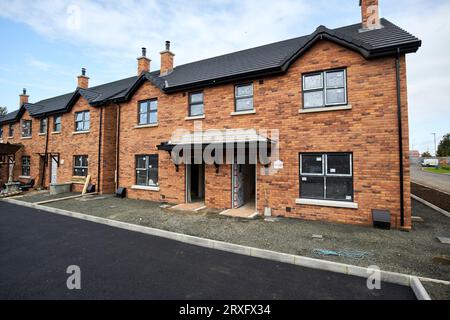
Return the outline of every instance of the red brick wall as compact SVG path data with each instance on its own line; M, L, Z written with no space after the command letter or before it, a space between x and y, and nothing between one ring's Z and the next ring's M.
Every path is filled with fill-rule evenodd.
M74 182L80 179L73 179L73 155L87 155L89 159L89 174L92 178L91 183L98 185L98 159L99 125L100 109L89 106L85 98L79 98L69 113L62 114L61 122L62 128L60 133L53 132L54 124L54 116L50 117L48 121L49 131L48 153L60 153L60 165L57 171L57 183ZM38 154L45 153L45 142L46 136L39 133L40 120L29 116L27 110L21 119L32 119L32 139L21 138L20 122L14 124L15 130L13 139L8 139L8 125L4 125L5 142L23 144L22 150L16 154L16 163L14 176L15 180L25 180L20 178L21 172L21 156L25 155L31 157L31 166L30 173L31 177L36 179L36 186L40 186L43 167L43 163ZM104 111L103 115L104 119L103 132L102 152L109 155L102 160L102 172L106 173L101 182L102 192L110 193L114 191L115 150L116 112L115 106L103 106ZM90 129L88 133L76 134L74 124L75 112L90 110ZM51 166L50 157L45 169L45 185L47 188L50 182ZM83 183L73 183L73 191L82 191Z
M228 84L204 89L205 110L206 118L202 120L203 130L214 128L280 129L280 158L284 163L284 169L272 176L263 176L259 173L257 178L258 210L262 213L265 205L271 207L273 214L316 220L323 220L366 225L371 224L371 209L387 209L391 211L394 226L400 227L399 197L399 164L398 149L395 64L395 58L384 58L368 61L359 54L327 41L322 41L297 60L285 75L266 78L262 84L256 78L254 82L254 101L256 114L236 116L229 115L234 111L234 85ZM149 83L145 83L136 93L130 102L122 105L122 116L120 148L120 185L129 188L134 184L134 155L157 153L156 145L171 138L171 132L176 128L193 129L193 121L186 120L188 95L180 93L166 95ZM296 205L295 201L299 196L299 152L353 152L355 201L359 204L359 209L349 209ZM302 107L301 74L341 67L347 68L348 86L348 100L353 109L318 113L298 114ZM169 195L170 201L181 203L185 201L184 167L177 173L165 152L160 152L160 191L129 190L129 197L153 200L159 200L160 194ZM221 208L231 208L231 168L225 169L221 166L220 173L216 176L214 166L206 166L206 205ZM407 108L405 60L402 56L402 81L405 169L405 204L406 228L410 226ZM159 126L136 129L138 101L158 97ZM292 208L291 214L286 212L286 207Z
M204 89L205 119L201 120L203 130L239 128L278 129L280 133L280 158L284 163L284 168L273 175L265 176L261 174L262 167L258 165L257 186L257 208L261 214L265 207L271 207L273 214L313 220L322 220L367 225L371 225L371 209L387 209L391 212L393 225L400 228L400 198L395 63L394 57L367 60L357 53L327 41L318 43L295 62L285 75L254 79L254 96L255 114L232 116L234 109L234 84L227 84ZM163 199L175 203L183 203L185 199L185 170L183 165L177 171L167 152L157 150L156 145L171 139L171 133L178 128L194 130L194 121L185 119L188 113L188 93L165 94L148 82L136 91L130 102L121 104L121 118L119 146L119 185L128 188L128 197L158 201ZM295 201L299 196L299 152L353 152L355 201L359 209L350 209L297 205ZM91 107L81 97L71 111L62 117L62 132L58 134L50 133L49 152L60 152L63 162L58 170L58 182L72 181L73 155L89 155L89 173L97 185L99 123L100 109ZM302 107L301 74L342 67L347 68L348 101L353 109L315 113L298 113ZM102 170L101 185L104 192L114 192L115 148L116 105L103 106L102 155L101 166ZM221 165L217 174L214 166L206 166L206 188L205 203L210 207L223 209L231 207L231 166ZM159 154L159 190L136 190L131 188L135 183L135 156L143 154ZM411 207L409 193L408 124L405 57L401 57L401 63L404 161L405 171L404 185L406 228L411 226ZM16 124L15 138L8 141L24 144L23 154L32 156L32 176L38 176L39 164L37 153L44 152L44 136L38 136L39 121L33 118L33 139L20 139L20 127ZM158 97L158 126L141 128L137 126L138 101ZM74 134L74 112L89 109L91 113L91 128L88 134ZM53 129L53 117L48 124ZM5 137L8 126L4 126ZM26 112L24 118L30 118Z

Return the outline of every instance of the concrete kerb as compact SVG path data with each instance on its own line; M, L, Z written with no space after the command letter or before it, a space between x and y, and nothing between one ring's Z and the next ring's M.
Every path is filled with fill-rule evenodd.
M423 199L415 195L411 194L411 198L418 201L436 211L450 218L450 213L445 210L438 207Z
M430 296L429 295L421 282L418 277L413 276L411 279L411 287L415 294L418 300L431 300Z
M287 263L309 268L316 269L366 278L370 275L369 268L362 267L329 261L277 252L208 239L152 228L84 214L25 202L14 199L2 199L2 201L39 210L102 224L131 231L137 232L173 240L193 245L239 254L270 260L278 262ZM381 281L411 287L419 300L428 300L429 296L419 280L424 280L442 283L450 284L449 282L434 279L422 278L404 274L384 271L381 271Z

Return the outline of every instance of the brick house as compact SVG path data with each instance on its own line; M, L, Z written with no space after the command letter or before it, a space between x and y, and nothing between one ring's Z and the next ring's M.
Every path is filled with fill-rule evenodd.
M16 156L17 162L15 178L35 177L40 185L70 181L75 182L75 191L80 189L78 176L91 175L93 182L102 193L111 193L119 187L125 187L130 198L181 204L185 203L225 210L245 208L263 214L366 225L372 224L372 209L389 210L393 227L411 229L407 92L405 55L417 51L421 44L420 40L387 20L378 18L378 0L360 1L363 22L331 30L322 25L309 35L175 67L169 41L161 55L161 70L151 72L145 48L139 58L136 76L90 88L84 69L79 77L77 89L72 93L30 104L25 91L21 97L19 110L0 118L3 142L19 143L24 146ZM207 161L205 156L209 151L215 161ZM15 129L13 137L9 137L10 125ZM220 154L220 146L227 154ZM4 168L2 180L6 180Z

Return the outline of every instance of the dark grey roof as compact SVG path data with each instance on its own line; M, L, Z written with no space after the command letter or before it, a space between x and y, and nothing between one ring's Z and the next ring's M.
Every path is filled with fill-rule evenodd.
M131 77L89 88L89 89L78 88L76 91L56 97L40 101L26 106L31 115L37 117L53 113L64 112L71 107L70 103L75 101L79 94L90 103L92 103L105 100L115 95L120 92L126 91L136 80L137 76Z
M335 29L329 29L323 26L318 27L312 34L220 56L178 66L169 74L161 77L158 71L146 73L138 77L137 76L124 79L87 89L78 89L74 92L53 98L40 101L26 106L32 116L43 116L47 114L67 111L80 95L87 99L91 105L99 105L111 101L121 102L128 100L142 83L149 81L166 93L197 87L202 87L232 81L285 72L294 61L317 41L323 39L331 40L358 52L368 59L398 53L408 53L417 51L422 41L385 19L381 19L382 29L361 32L361 23ZM8 119L14 116L9 114ZM6 122L2 118L0 122Z
M15 110L15 111L10 112L2 117L0 119L0 123L6 123L15 121L16 118L19 112L19 110Z
M391 47L401 47L405 48L410 45L417 50L421 43L419 39L406 31L383 18L381 21L382 28L364 32L360 32L361 28L361 24L356 24L340 28L334 29L335 32L347 35L353 39L360 42L365 48L373 53L378 50L385 51Z

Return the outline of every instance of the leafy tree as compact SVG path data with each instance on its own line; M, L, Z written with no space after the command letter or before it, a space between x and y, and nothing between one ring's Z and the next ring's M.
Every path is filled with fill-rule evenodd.
M0 106L0 116L3 116L7 114L7 108L5 107Z
M423 159L424 158L428 158L432 157L430 153L428 151L423 153L422 154Z
M440 141L437 152L437 156L440 157L449 157L450 155L450 133L444 135L443 139Z

